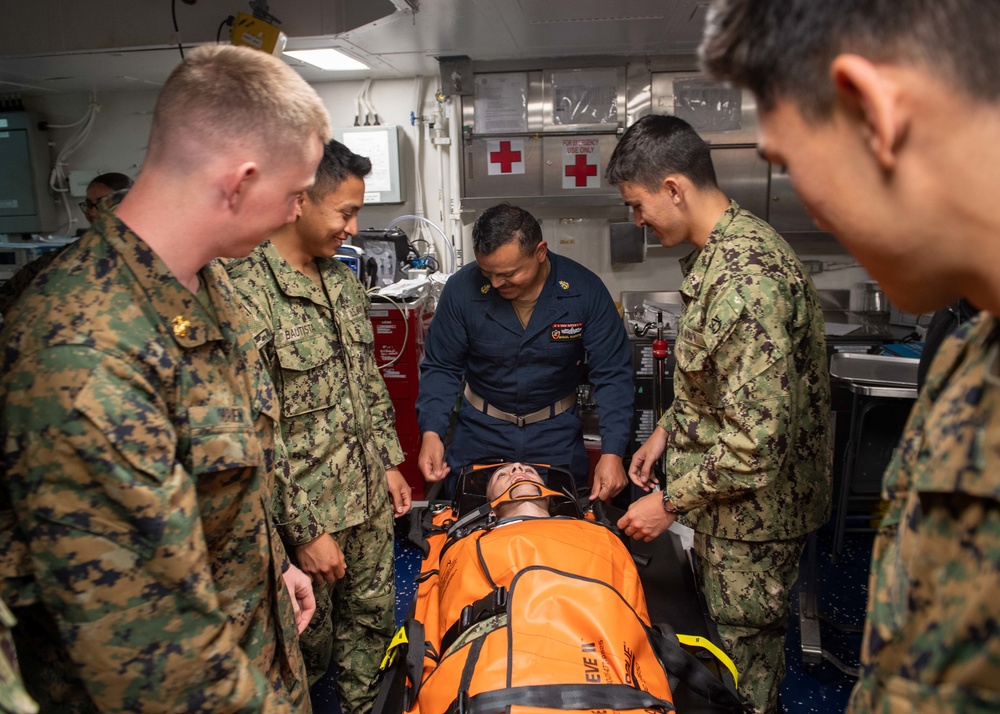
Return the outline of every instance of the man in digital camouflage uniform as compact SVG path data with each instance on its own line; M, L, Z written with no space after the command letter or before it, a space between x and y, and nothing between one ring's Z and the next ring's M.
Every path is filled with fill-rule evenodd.
M350 714L369 712L376 692L372 684L393 631L394 598L393 520L410 509L410 489L396 465L405 459L395 432L393 407L375 360L372 328L368 315L369 300L362 285L345 264L333 257L345 239L357 233L357 216L364 199L364 178L371 170L371 162L332 140L326 147L312 188L299 197L296 221L281 228L248 257L227 266L252 321L255 339L276 385L291 481L303 488L301 500L279 481L276 496L287 515L278 528L300 567L314 578L318 613L300 640L311 682L325 675L332 657L338 666L337 687L342 710Z
M3 339L0 427L5 478L0 486L0 594L18 618L14 636L27 689L46 712L290 712L311 710L297 635L314 608L308 576L289 564L270 515L277 409L272 388L225 270L212 258L245 256L270 232L294 217L296 195L310 186L329 130L326 112L315 92L280 59L246 48L210 45L191 52L167 80L156 103L145 164L132 189L113 211L101 211L92 229L41 273L12 312Z
M702 49L703 62L712 74L746 87L757 96L760 152L772 162L786 166L795 188L820 225L832 231L878 281L893 304L913 314L939 309L962 297L985 310L941 345L883 482L883 496L891 502L874 544L860 676L847 709L853 712L1000 712L1000 371L1000 217L996 206L1000 183L1000 74L996 70L1000 17L1000 3L975 0L732 0L714 3Z
M784 646L792 589L807 534L827 521L830 506L829 389L822 310L814 286L790 247L769 225L728 199L718 187L708 147L687 123L675 117L650 115L629 127L609 161L608 175L634 213L636 224L650 227L664 247L689 242L697 249L681 260L683 305L675 346L674 400L647 441L634 454L628 475L647 491L657 479L651 468L666 450L666 482L662 493L652 493L635 501L618 524L630 536L651 540L669 527L678 515L694 530L700 584L722 640L739 671L739 695L758 712L778 712L778 689L784 674Z

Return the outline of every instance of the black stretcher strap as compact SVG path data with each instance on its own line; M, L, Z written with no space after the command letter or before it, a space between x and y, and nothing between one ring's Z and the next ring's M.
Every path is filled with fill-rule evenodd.
M405 654L405 671L410 684L406 691L404 698L404 709L408 711L412 708L416 701L423 682L423 669L425 653L425 629L421 621L410 619L405 624L408 642Z
M472 642L464 664L462 673L457 692L458 700L465 701L467 697L467 693L477 666L485 642L485 638L478 638Z
M432 511L428 508L420 510L419 514L413 513L410 514L409 528L407 539L413 544L419 548L424 558L428 557L430 550L430 545L426 538L426 534L431 524L432 515Z
M455 539L461 539L474 530L482 526L488 520L492 513L492 505L488 502L461 516L448 528L447 533L449 542L448 545Z
M632 709L658 709L663 712L673 712L674 708L671 702L624 684L550 684L507 688L468 696L463 692L450 705L445 714L494 714L508 710L510 706L546 708L561 710L583 710L604 709L621 711Z
M746 708L733 689L712 675L706 667L692 654L683 648L672 630L666 624L658 624L646 629L655 652L667 672L676 676L693 692L713 703L728 707L737 712L743 712Z
M458 620L451 625L442 637L441 646L442 653L447 651L453 642L466 630L473 625L488 618L506 611L507 601L507 588L500 586L472 604L464 607Z

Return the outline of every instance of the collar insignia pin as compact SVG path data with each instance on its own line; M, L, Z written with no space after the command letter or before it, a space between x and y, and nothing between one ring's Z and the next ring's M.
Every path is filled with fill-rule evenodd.
M489 290L491 285L487 284L483 284L485 285L481 286L480 290L482 294L486 294Z
M178 315L172 319L173 331L174 335L179 338L183 338L187 337L191 324L189 320L182 316Z
M563 280L562 279L559 283L563 290L568 290L570 286L568 282Z

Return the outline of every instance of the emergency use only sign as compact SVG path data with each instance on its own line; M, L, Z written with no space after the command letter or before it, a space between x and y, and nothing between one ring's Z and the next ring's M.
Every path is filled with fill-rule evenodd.
M599 145L599 139L582 137L580 138L563 138L562 143L562 189L598 188L601 186L601 175Z

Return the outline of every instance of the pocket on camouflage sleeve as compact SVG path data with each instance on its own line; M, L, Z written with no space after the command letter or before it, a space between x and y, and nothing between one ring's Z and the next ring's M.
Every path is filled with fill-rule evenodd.
M371 322L366 313L363 313L358 316L344 321L343 326L347 338L356 343L363 345L372 345L374 342L374 335Z
M682 326L674 346L675 355L678 367L685 373L695 373L703 371L710 357L710 353L700 336L689 328Z
M197 475L219 471L263 465L263 450L255 433L249 408L230 406L202 406L188 408L187 419L190 431L190 462L187 466L192 474Z
M137 389L127 375L119 374L114 364L106 365L102 364L94 370L75 398L74 408L95 426L103 436L103 440L84 429L73 437L78 451L86 454L88 460L95 468L108 472L121 457L133 468L161 483L169 477L174 467L177 436L175 428L163 410L162 405L144 389Z

